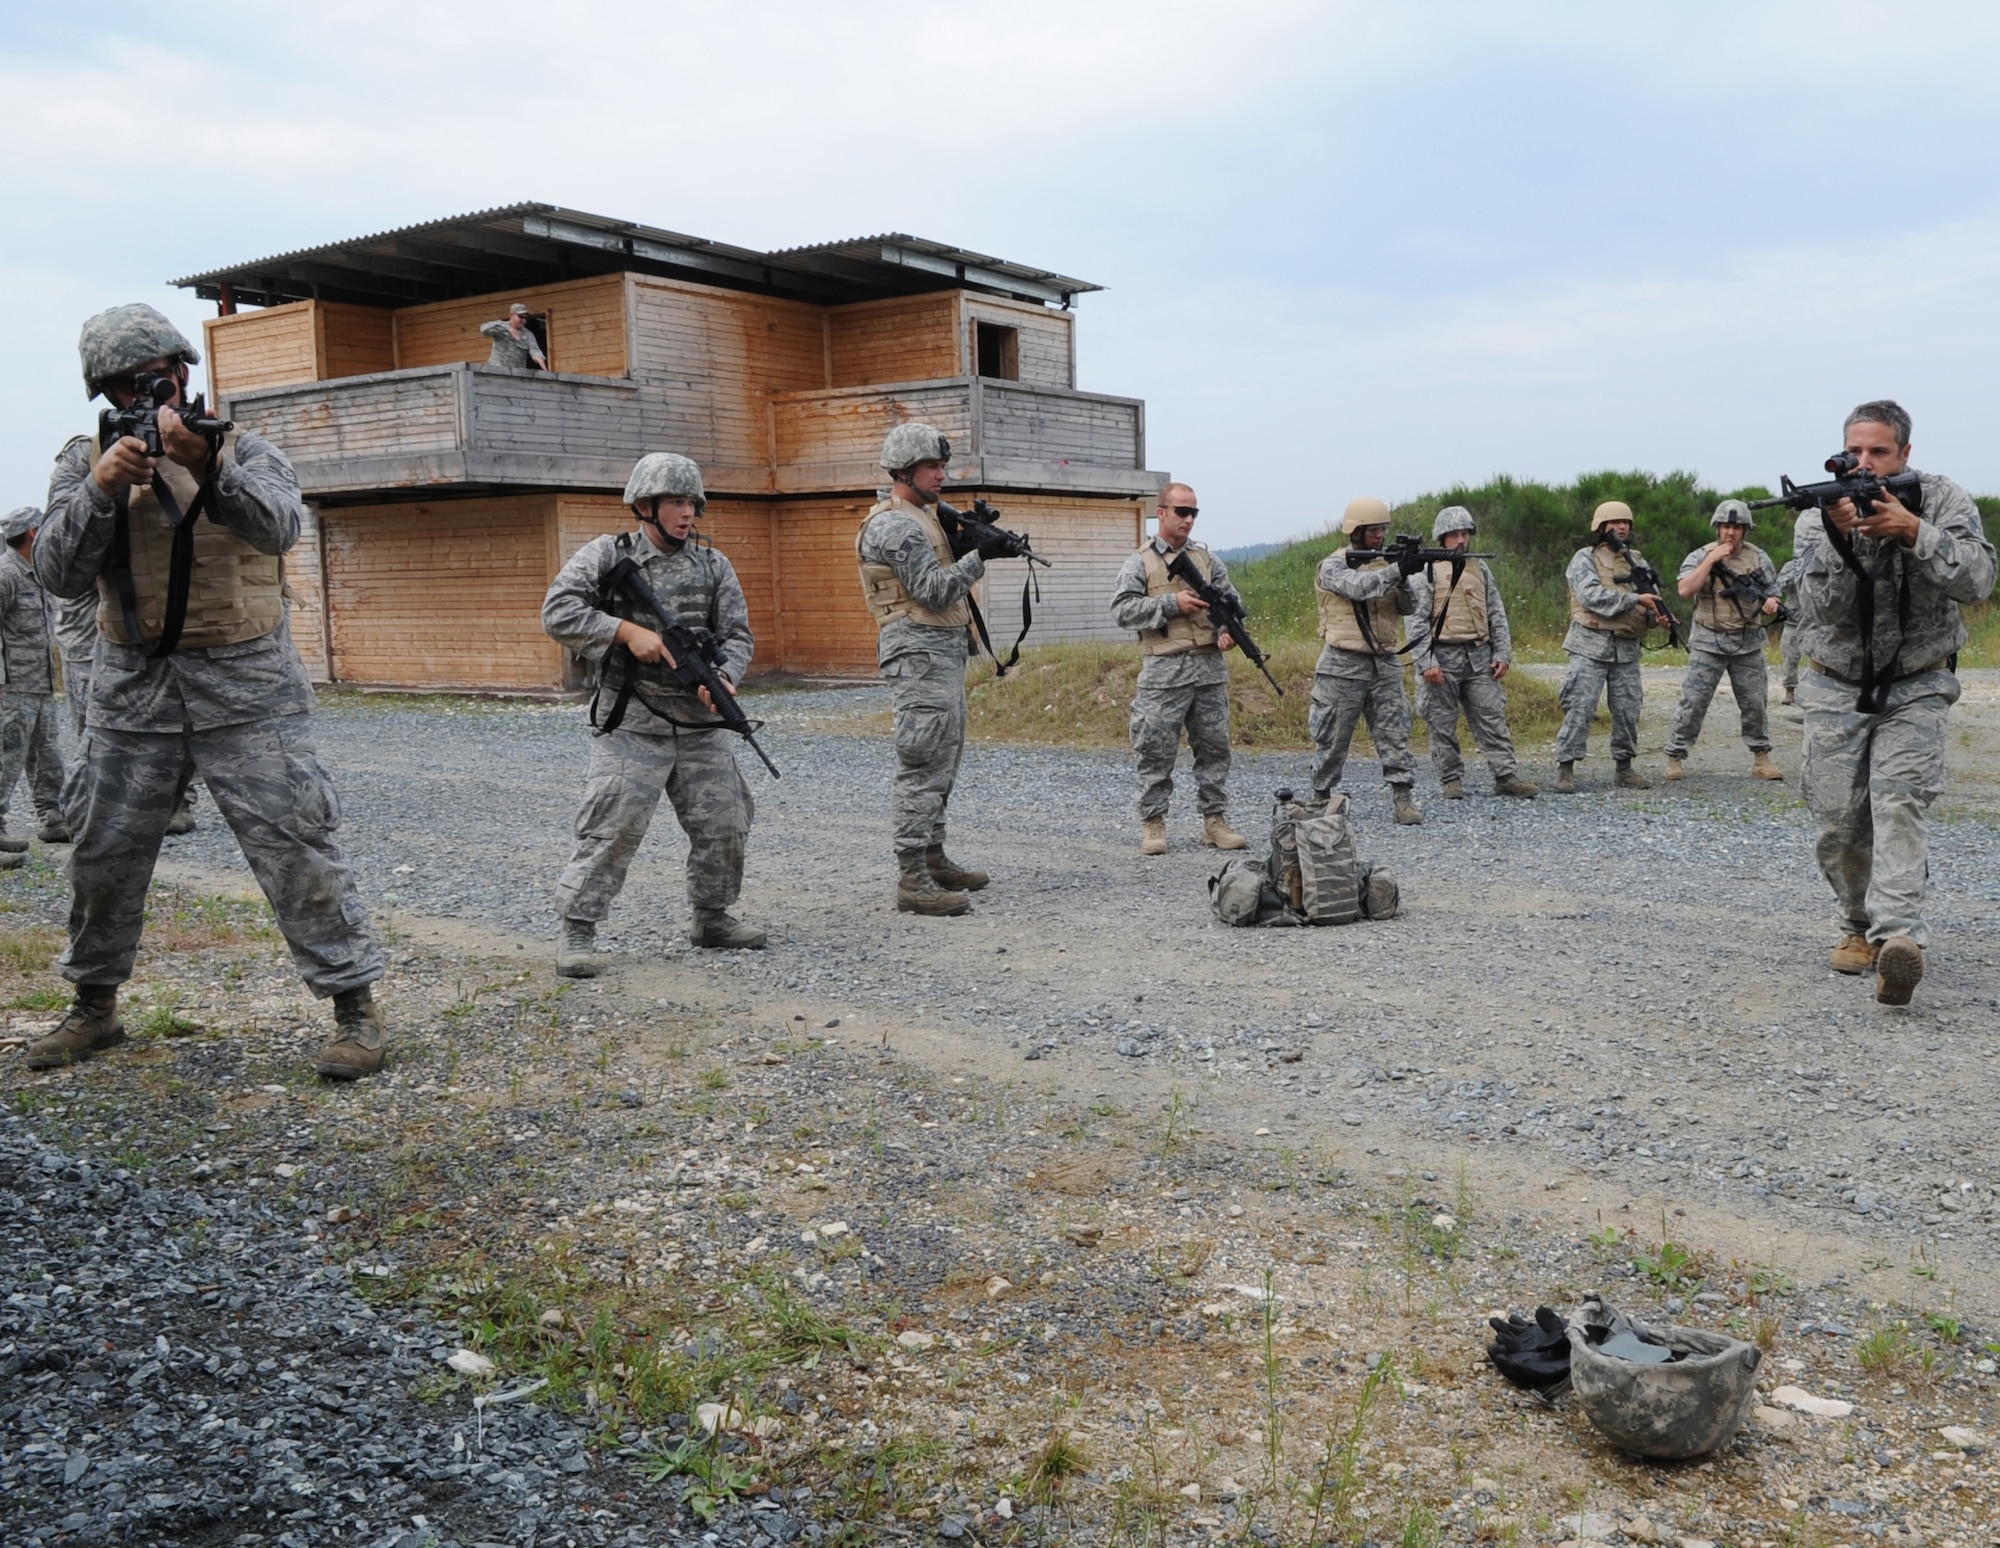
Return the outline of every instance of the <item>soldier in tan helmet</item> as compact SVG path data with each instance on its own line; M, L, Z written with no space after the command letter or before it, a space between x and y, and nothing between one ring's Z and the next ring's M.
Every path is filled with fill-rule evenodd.
M1402 675L1401 620L1416 607L1410 581L1423 562L1366 556L1383 548L1391 519L1390 507L1379 499L1364 496L1349 503L1339 524L1351 543L1322 560L1315 581L1321 636L1326 645L1316 665L1308 727L1316 748L1313 782L1316 797L1326 798L1339 783L1355 729L1365 716L1391 794L1397 823L1420 824L1423 815L1413 798L1414 764L1410 748L1411 710Z
M1633 769L1644 694L1640 666L1644 638L1650 629L1665 626L1669 618L1657 593L1637 591L1632 567L1641 557L1629 545L1635 519L1628 504L1616 500L1600 503L1591 520L1592 542L1575 553L1566 570L1573 619L1562 643L1571 660L1559 693L1565 716L1557 741L1558 777L1552 789L1559 794L1575 793L1574 765L1585 755L1589 730L1600 697L1608 698L1612 720L1611 744L1618 788L1649 789L1651 783Z

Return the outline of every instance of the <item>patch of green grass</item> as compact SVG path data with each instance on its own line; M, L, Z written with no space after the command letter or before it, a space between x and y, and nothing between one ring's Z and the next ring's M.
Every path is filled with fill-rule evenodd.
M657 1453L640 1465L643 1476L657 1484L678 1477L686 1480L681 1499L704 1523L712 1523L723 1509L743 1498L758 1482L756 1471L722 1449L720 1432L716 1436L688 1437L670 1450Z
M1856 1342L1855 1357L1861 1368L1872 1375L1887 1377L1901 1373L1914 1357L1917 1349L1907 1323L1899 1322L1876 1329Z
M1706 1254L1673 1240L1668 1234L1665 1213L1662 1209L1660 1241L1652 1251L1634 1253L1631 1260L1633 1267L1645 1277L1669 1292L1690 1295L1700 1291L1709 1272Z
M723 1090L729 1086L730 1078L727 1071L719 1067L711 1067L700 1072L698 1082L703 1090L712 1092Z
M1065 1480L1084 1474L1089 1470L1088 1457L1059 1420L1031 1462L1025 1476L1024 1489L1030 1502L1045 1505L1055 1498Z
M4 1009L33 1012L46 1012L64 1009L70 1003L71 995L63 990L55 987L42 987L27 991L6 1004Z
M133 1016L129 1023L132 1034L142 1038L177 1038L190 1036L202 1030L201 1023L180 1014L175 1004L170 1001L157 1002Z

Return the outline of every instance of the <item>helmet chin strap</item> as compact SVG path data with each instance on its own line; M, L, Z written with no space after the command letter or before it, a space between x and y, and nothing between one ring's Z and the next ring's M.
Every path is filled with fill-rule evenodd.
M666 552L679 552L685 545L686 540L673 537L666 532L657 517L658 498L651 502L651 513L634 504L631 508L642 527L650 528L653 535Z
M899 483L910 490L918 505L925 507L938 503L942 497L939 493L923 490L914 483L913 478L892 473L892 481ZM914 469L907 469L902 472L908 474L913 473Z

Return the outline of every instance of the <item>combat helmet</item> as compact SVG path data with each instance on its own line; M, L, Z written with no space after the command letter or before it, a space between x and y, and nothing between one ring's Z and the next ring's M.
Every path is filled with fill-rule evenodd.
M1466 507L1456 505L1443 508L1437 514L1432 527L1432 539L1440 542L1447 534L1461 531L1471 533L1477 530L1476 519Z
M1626 502L1618 500L1609 500L1598 505L1592 515L1590 526L1590 530L1594 532L1601 530L1608 522L1615 521L1633 522L1635 518L1632 509Z
M1755 528L1755 520L1748 503L1739 499L1731 498L1721 501L1711 518L1711 526L1719 528L1725 525L1735 525L1750 529Z
M1683 1460L1707 1454L1726 1442L1742 1424L1756 1400L1756 1379L1763 1352L1757 1346L1710 1331L1677 1326L1655 1329L1618 1311L1594 1294L1585 1298L1581 1316L1568 1325L1571 1388L1579 1406L1596 1429L1617 1445L1637 1455L1664 1460ZM1626 1352L1645 1353L1643 1346L1655 1346L1645 1360L1618 1356L1614 1339L1623 1339Z
M1391 508L1382 500L1372 497L1358 497L1350 502L1344 510L1339 526L1341 532L1351 534L1364 527L1389 525L1392 520Z
M88 398L99 395L105 381L156 359L179 360L191 365L200 363L200 353L162 313L145 303L129 303L105 310L87 320L81 329L78 346Z
M949 440L936 427L920 422L906 422L893 428L885 438L880 455L880 467L893 474L927 461L948 461L951 454Z
M624 501L629 507L661 497L677 497L693 499L698 516L705 513L706 499L699 467L691 458L675 453L658 452L645 455L635 464L624 491Z
M10 511L4 518L0 518L0 540L12 544L40 527L43 520L43 512L34 506L23 506Z

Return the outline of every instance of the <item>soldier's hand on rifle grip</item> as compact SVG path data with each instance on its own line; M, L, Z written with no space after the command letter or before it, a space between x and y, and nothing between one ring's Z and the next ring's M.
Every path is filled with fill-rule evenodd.
M1764 601L1761 611L1766 616L1774 615L1780 608L1780 599L1776 596L1768 596Z
M116 498L127 486L150 484L153 474L152 460L147 456L145 443L136 437L126 436L118 439L102 453L93 470L93 479L106 494Z
M698 687L696 691L701 703L712 713L721 714L706 687ZM737 696L738 691L733 683L724 677L720 679L732 698Z
M1206 609L1209 605L1199 595L1190 590L1182 589L1176 596L1176 602L1180 612L1184 615L1191 615Z
M158 410L158 424L162 446L167 456L181 466L197 473L205 471L212 445L205 437L186 428L173 408L163 407Z
M1656 623L1663 627L1668 625L1669 619L1660 597L1654 593L1638 593L1637 599L1647 610Z
M1919 518L1905 507L1895 495L1884 491L1874 504L1872 512L1857 523L1858 530L1869 538L1894 539L1913 546L1919 534L1921 524Z
M671 669L679 665L658 633L628 621L621 621L616 634L616 643L624 645L638 661L648 664L664 664Z
M1235 641L1226 629L1218 631L1217 644L1219 649L1225 651L1235 648Z
M1825 515L1842 534L1851 534L1860 519L1852 499L1843 498L1824 508Z

